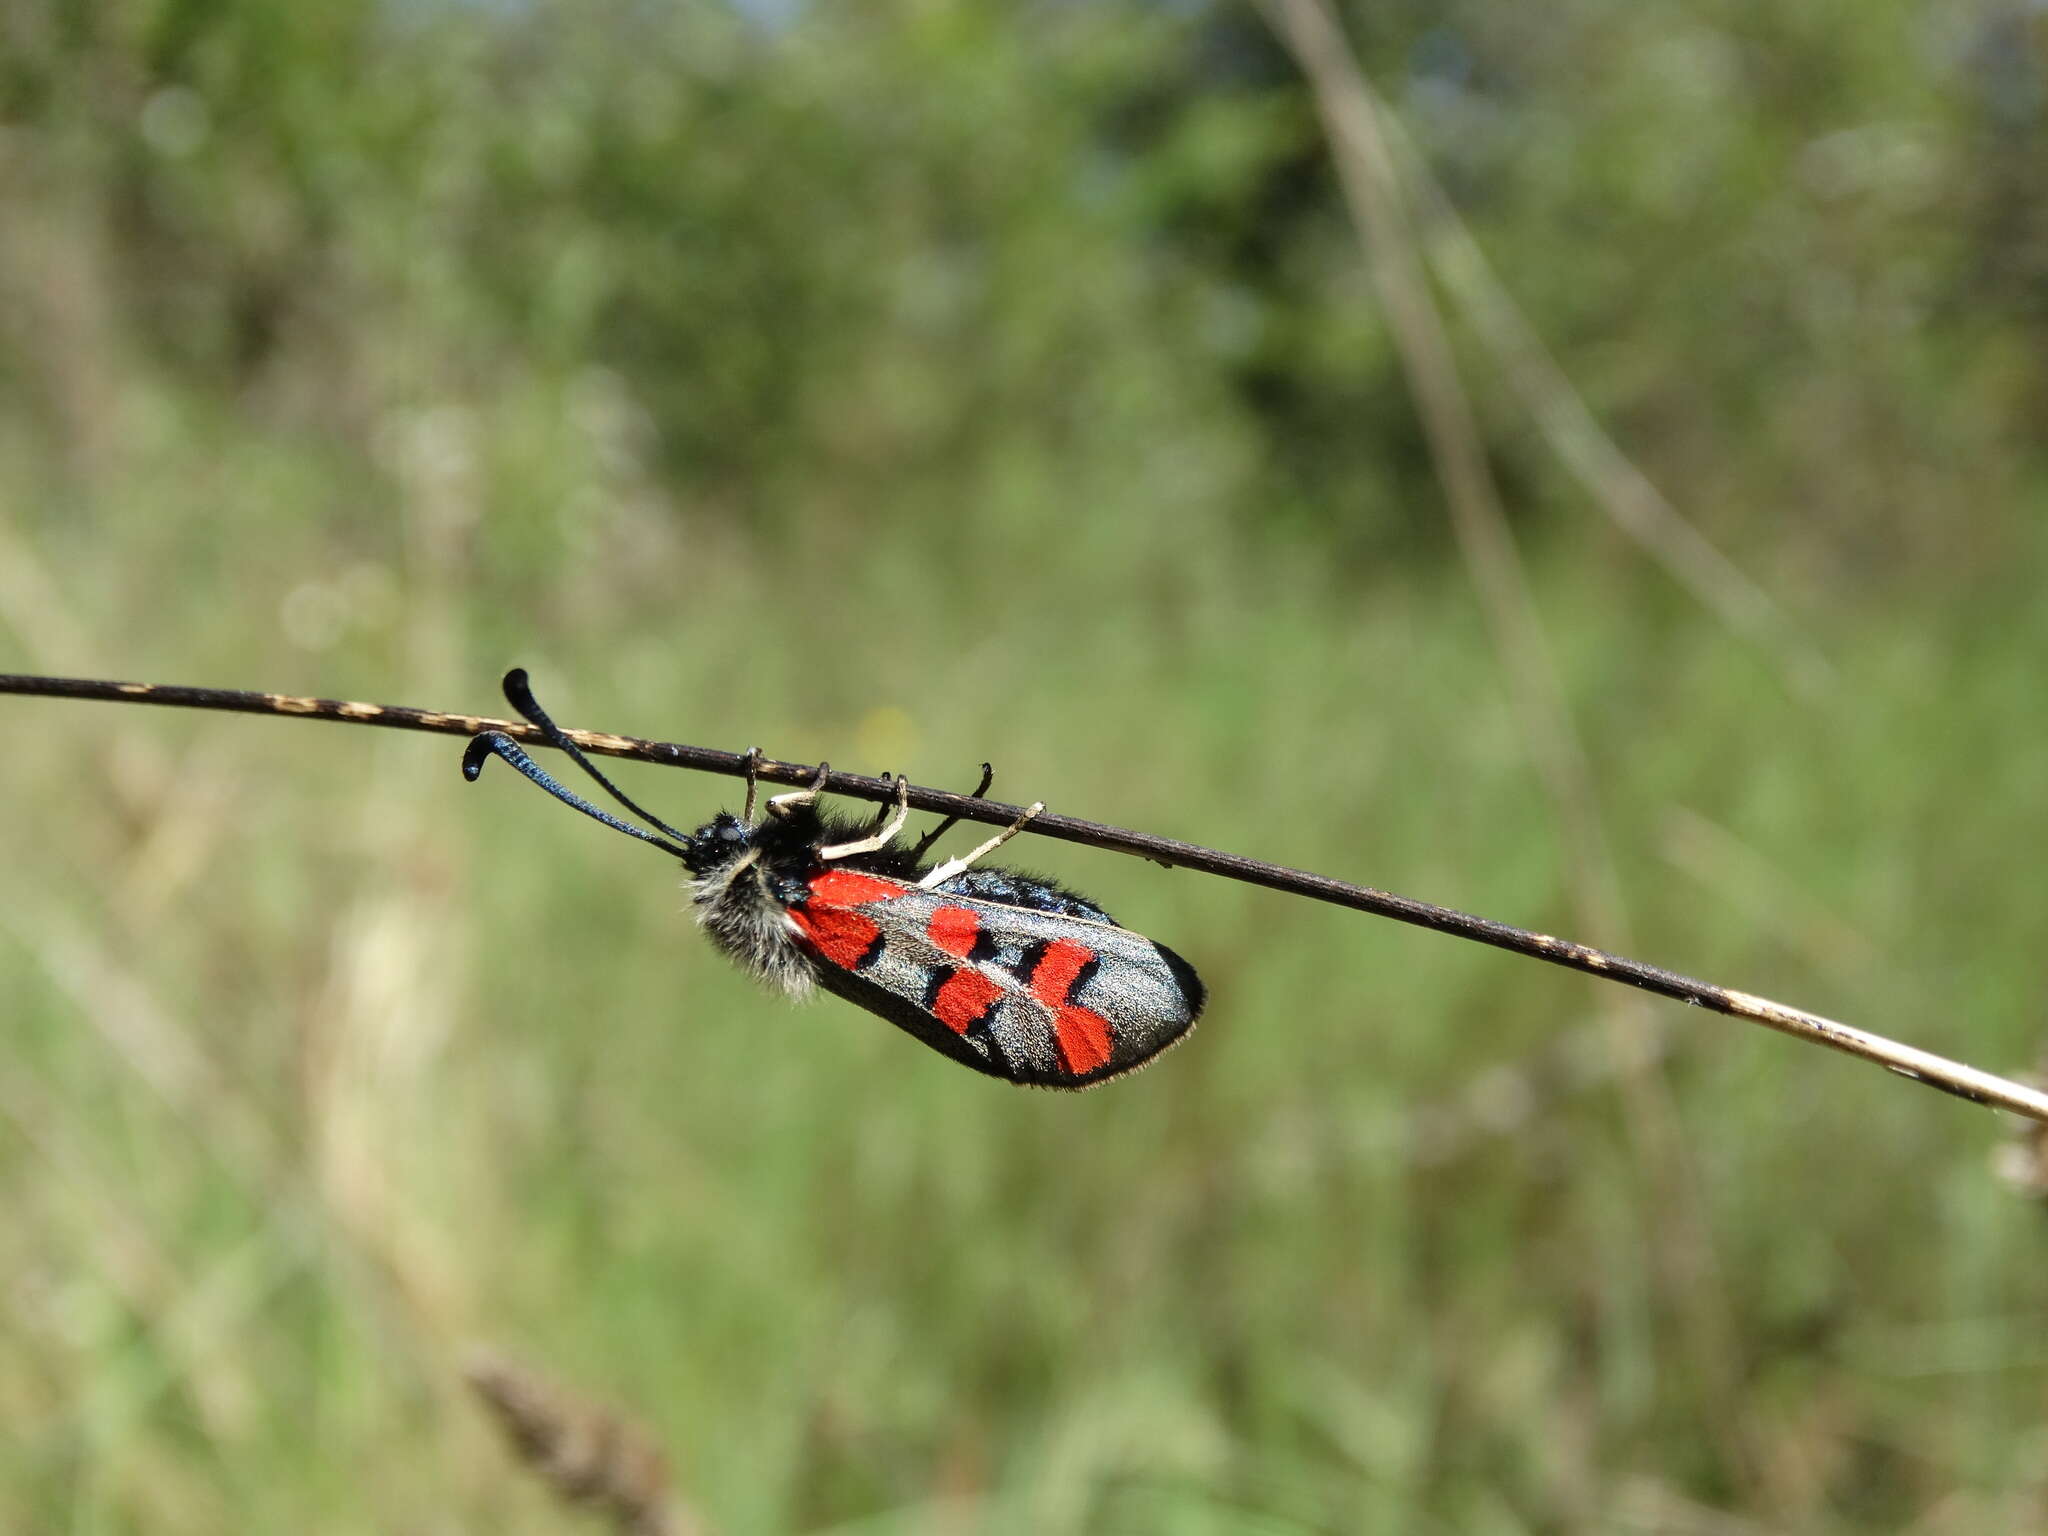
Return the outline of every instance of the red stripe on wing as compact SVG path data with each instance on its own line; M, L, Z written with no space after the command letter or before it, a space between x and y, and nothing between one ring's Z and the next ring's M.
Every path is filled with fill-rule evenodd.
M834 867L825 870L809 880L808 887L813 899L841 906L856 906L900 898L909 888L901 883L847 869Z
M835 906L819 906L814 908L790 908L790 916L799 929L823 958L845 970L854 970L880 935L877 924L856 912Z
M1075 941L1061 938L1048 945L1028 983L1033 997L1053 1010L1055 1042L1067 1071L1080 1076L1109 1063L1112 1054L1113 1034L1107 1019L1066 999L1081 971L1098 958L1095 951Z
M1001 987L973 968L961 967L941 986L933 1002L932 1013L951 1029L962 1034L983 1018L1002 995Z
M828 868L808 882L809 900L790 909L791 919L823 958L845 970L855 970L879 937L879 925L851 908L900 898L906 889L898 883L847 869Z
M1078 1005L1067 1005L1058 1009L1055 1016L1055 1041L1067 1070L1076 1075L1085 1074L1109 1063L1112 1053L1112 1033L1110 1023L1101 1016Z
M927 925L927 935L934 945L963 959L972 951L980 930L980 919L972 910L958 906L941 906L932 913Z

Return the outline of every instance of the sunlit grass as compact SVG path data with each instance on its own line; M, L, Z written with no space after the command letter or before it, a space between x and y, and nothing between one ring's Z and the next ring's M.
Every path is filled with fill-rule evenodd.
M691 931L675 868L499 775L465 787L458 743L295 723L6 700L9 900L0 906L0 1527L68 1531L564 1529L545 1486L520 1480L460 1377L475 1345L616 1407L670 1452L678 1496L715 1531L2020 1530L2039 1523L2039 1217L1986 1174L1995 1118L1742 1024L1653 1003L1679 1163L1649 1154L1616 1089L1593 983L1507 956L1228 883L1025 837L1010 850L1192 958L1214 999L1191 1041L1130 1081L1074 1098L983 1081L836 1001L795 1010L753 989ZM1161 127L1123 110L1188 57L1159 18L1068 18L1041 45L976 6L769 32L685 19L620 40L602 14L533 12L535 49L439 15L409 34L243 2L179 65L113 33L35 63L56 90L0 160L36 215L0 226L17 374L0 409L0 662L484 711L515 662L562 721L964 786L992 759L997 793L1382 886L1580 939L1560 846L1339 220L1256 201L1291 172L1297 103L1252 88ZM1957 226L1939 205L1857 204L1868 239L1815 255L1840 216L1802 204L1775 118L1678 96L1608 163L1541 136L1497 162L1477 120L1427 118L1424 148L1465 166L1495 259L1666 489L1809 626L1840 681L1806 700L1559 489L1513 419L1490 423L1617 867L1635 954L2006 1071L2038 1056L2041 568L2025 347L1908 325ZM209 97L209 135L174 160L84 79L184 68ZM1684 218L1628 167L1713 116L1739 166ZM686 825L730 800L731 782L629 766L631 792ZM1867 261L1871 308L1847 318L1787 274ZM1649 112L1598 57L1584 123ZM1530 67L1528 121L1569 121L1556 63ZM1270 269L1231 242L1269 216Z

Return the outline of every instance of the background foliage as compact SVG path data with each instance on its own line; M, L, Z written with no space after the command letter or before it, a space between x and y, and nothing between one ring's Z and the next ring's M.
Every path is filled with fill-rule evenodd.
M679 1493L716 1531L1990 1531L2043 1525L2041 1216L1988 1177L1993 1118L1781 1039L1662 1007L1604 1033L1588 983L1278 896L1049 845L1025 852L1200 963L1215 999L1196 1041L1133 1081L1076 1099L986 1084L843 1006L793 1012L753 991L686 931L671 872L502 777L465 790L451 742L6 700L9 899L0 906L0 1526L74 1532L559 1530L571 1519L513 1473L457 1377L478 1340L621 1405L671 1449ZM964 784L992 756L999 793L1347 876L1578 937L1555 817L1533 773L1307 98L1256 14L1220 5L897 0L721 7L567 0L13 0L0 33L0 665L486 709L515 661L566 721ZM1617 859L1635 953L2008 1070L2040 1049L2044 503L2048 503L2048 25L2034 4L1400 3L1350 8L1360 55L1538 331L1632 458L1788 609L1837 670L1803 692L1614 532L1559 466L1469 327L1458 334ZM632 787L687 823L728 787L640 769ZM1631 1078L1614 1051L1662 1025L1669 1052Z

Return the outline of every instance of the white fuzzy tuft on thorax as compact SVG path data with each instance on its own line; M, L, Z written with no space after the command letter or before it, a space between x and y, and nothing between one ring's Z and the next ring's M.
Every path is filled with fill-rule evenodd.
M745 858L686 883L701 926L713 943L753 976L796 1000L806 999L814 989L811 963L798 945L798 931L786 908L771 895L755 859Z

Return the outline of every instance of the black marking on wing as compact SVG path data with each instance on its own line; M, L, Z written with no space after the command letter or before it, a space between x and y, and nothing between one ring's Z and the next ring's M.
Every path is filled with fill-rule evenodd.
M1002 1043L1001 1039L993 1032L992 1023L997 1008L992 1007L966 1031L967 1038L986 1046L992 1066L991 1070L1007 1078L1016 1079L1016 1069Z
M855 971L865 971L871 969L880 959L887 945L887 934L878 926L875 935L854 966Z
M821 965L815 973L820 987L848 1002L890 1022L943 1055L982 1074L1014 1082L1022 1081L997 1050L992 1057L983 1055L968 1038L954 1033L928 1011L922 1011L906 999L883 989L859 974ZM987 1042L993 1047L996 1043L991 1035Z
M1016 979L1020 985L1028 990L1030 982L1051 946L1050 939L1039 938L1027 943L1023 948L1017 965L1012 971L1005 967Z
M1187 1028L1191 1029L1204 1011L1208 997L1207 988L1190 964L1175 951L1163 944L1152 941L1155 948L1173 976L1182 993L1187 999L1190 1022Z

